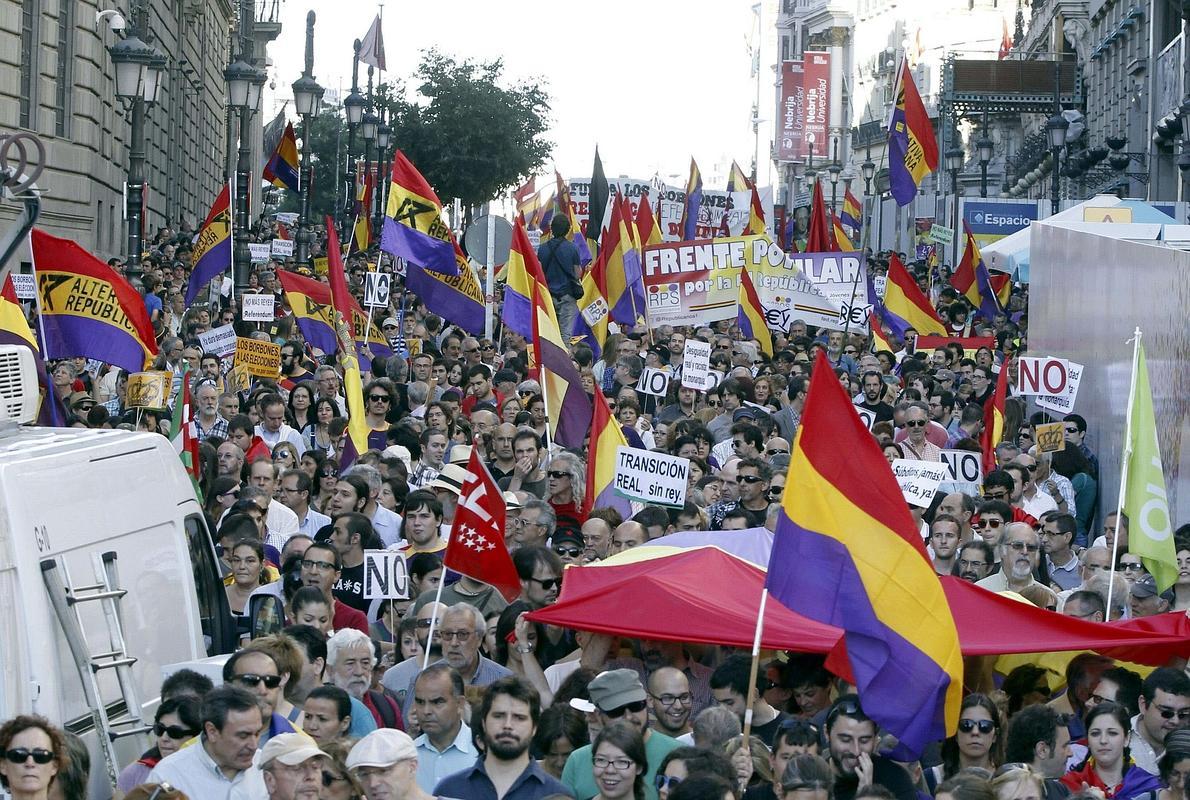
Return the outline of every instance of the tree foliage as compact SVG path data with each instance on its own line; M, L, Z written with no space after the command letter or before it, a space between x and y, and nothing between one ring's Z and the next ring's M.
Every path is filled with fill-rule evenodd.
M426 50L414 78L418 97L411 99L385 86L379 96L388 109L393 143L405 153L444 201L458 197L466 208L478 206L517 186L545 162L553 145L543 137L548 127L549 95L541 81L524 79L502 87L503 61L459 61L434 49Z

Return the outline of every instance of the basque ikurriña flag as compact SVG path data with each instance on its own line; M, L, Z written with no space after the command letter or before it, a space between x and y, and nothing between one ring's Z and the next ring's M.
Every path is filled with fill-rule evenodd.
M442 221L442 204L426 180L402 152L398 149L393 158L390 187L381 235L381 250L402 258L423 268L449 275L459 275L455 258L452 233L448 225Z
M894 92L895 102L888 132L890 191L900 206L906 205L913 200L924 177L938 168L939 154L933 127L910 72L907 60L902 59Z
M955 623L946 597L894 475L834 374L824 353L820 353L811 378L801 423L796 436L767 572L766 587L774 600L807 618L843 629L846 653L865 712L898 739L899 759L916 759L927 745L956 731L962 694L962 657Z
M158 352L152 324L142 296L110 267L72 241L55 237L35 227L31 232L32 251L45 339L43 354L46 359L85 357L100 360L132 372L142 371Z
M232 264L232 233L229 184L225 184L213 204L194 244L192 255L193 268L186 288L185 303L188 308L202 289L215 278L228 270Z

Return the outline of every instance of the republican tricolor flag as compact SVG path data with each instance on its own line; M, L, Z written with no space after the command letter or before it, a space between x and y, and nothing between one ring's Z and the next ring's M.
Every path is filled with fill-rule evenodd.
M442 219L442 205L436 194L422 175L401 151L397 150L393 158L391 181L385 214L382 225L380 249L423 268L447 275L459 275L459 269L455 258L453 234L449 227Z
M888 132L890 190L899 205L904 207L916 197L920 182L939 167L939 154L933 126L913 79L907 60L902 59L898 72L894 93L895 101Z
M771 358L774 353L772 337L753 282L746 266L740 269L739 282L737 323L745 340L754 340L758 342L762 351Z
M628 446L621 426L612 416L608 404L601 391L594 392L592 423L588 448L588 467L584 497L584 517L594 508L615 508L625 519L632 515L631 502L614 491L618 448Z
M1008 395L1008 377L1011 358L1007 358L1001 366L992 396L985 405L983 427L980 437L984 475L996 468L995 447L1003 440L1006 414L1006 399Z

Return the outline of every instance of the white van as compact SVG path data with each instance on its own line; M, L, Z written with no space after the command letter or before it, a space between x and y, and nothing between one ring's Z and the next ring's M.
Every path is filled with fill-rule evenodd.
M90 797L107 798L113 794L101 718L89 704L90 662L105 663L136 659L123 670L131 686L122 688L113 667L95 671L99 702L109 718L130 720L121 730L141 729L135 718L151 724L165 667L234 649L235 635L212 542L190 482L170 442L160 435L122 431L24 427L15 425L3 402L14 397L9 347L0 347L0 615L0 720L32 711L83 737L92 756ZM143 732L115 739L119 766L132 762L148 747L151 738ZM115 601L66 601L105 591L103 561L115 567L107 586L127 591ZM72 648L62 613L69 619L77 612L84 646ZM55 582L65 590L57 611L53 599ZM128 715L128 697L134 697L141 708ZM23 384L29 373L18 369ZM118 606L118 620L109 612Z

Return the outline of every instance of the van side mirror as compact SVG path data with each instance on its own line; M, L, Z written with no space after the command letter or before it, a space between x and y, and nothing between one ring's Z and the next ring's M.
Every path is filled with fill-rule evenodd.
M253 639L278 633L283 629L285 620L282 600L277 596L270 594L259 594L249 598L248 618L250 622L250 638Z

